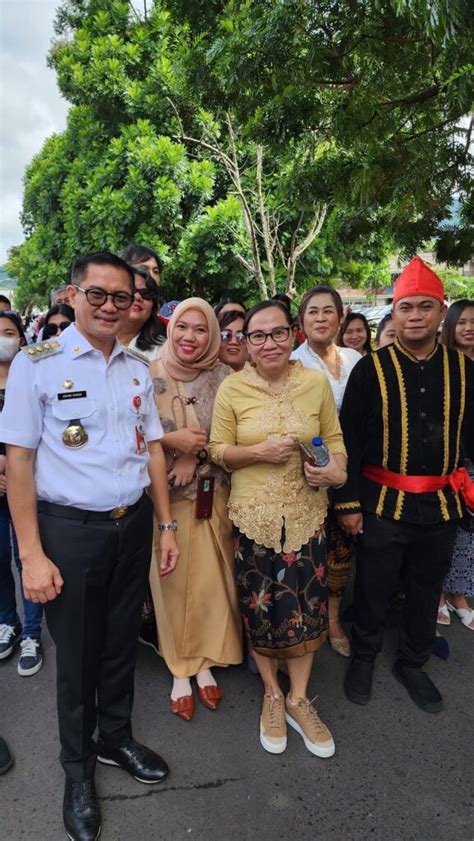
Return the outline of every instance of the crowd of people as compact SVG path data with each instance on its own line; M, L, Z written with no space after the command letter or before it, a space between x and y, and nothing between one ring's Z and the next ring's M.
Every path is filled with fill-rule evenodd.
M446 654L447 644L436 629L457 617L467 629L474 630L474 612L467 601L474 593L474 301L463 299L447 308L441 279L416 256L396 280L392 310L379 324L374 338L363 313L346 312L337 290L319 284L303 294L296 314L289 299L280 295L249 308L232 297L213 306L197 296L161 305L159 293L161 263L151 248L131 244L119 254L96 252L74 262L69 283L52 291L50 307L29 344L21 317L0 299L0 660L7 660L19 647L18 674L27 678L41 670L43 612L56 648L58 722L65 781L63 815L68 838L91 841L100 834L101 817L94 785L95 761L120 766L141 783L159 783L169 774L166 761L133 738L131 720L137 640L153 647L169 670L170 712L188 723L195 713L194 679L199 702L213 712L225 702L215 669L242 663L261 676L263 697L257 730L262 748L275 755L285 751L290 726L312 754L325 759L335 753L335 737L308 696L308 685L323 643L349 662L343 689L349 702L368 704L389 602L395 598L400 606L400 633L393 674L423 712L440 712L443 698L423 667L433 652ZM344 630L340 606L353 568L355 573L350 636ZM0 739L0 773L13 764L7 743ZM21 576L22 610L17 604L13 563Z

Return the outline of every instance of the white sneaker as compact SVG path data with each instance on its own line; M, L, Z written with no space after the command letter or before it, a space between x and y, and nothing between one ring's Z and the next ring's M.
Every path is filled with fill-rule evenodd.
M281 753L286 749L287 743L287 731L285 719L285 707L283 695L276 696L268 695L264 695L262 710L260 721L260 741L264 749L273 754L277 754Z

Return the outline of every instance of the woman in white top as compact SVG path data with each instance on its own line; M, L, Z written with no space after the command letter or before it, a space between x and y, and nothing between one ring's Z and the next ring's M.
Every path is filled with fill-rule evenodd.
M341 407L344 392L351 370L361 358L361 354L352 349L337 346L335 342L344 315L342 299L337 291L328 286L317 286L304 293L299 308L299 319L301 328L306 336L305 342L293 352L292 358L300 360L305 367L313 368L325 374L331 386L338 412ZM329 506L327 522L329 588L329 641L332 649L343 656L350 656L350 644L340 624L339 615L340 604L350 571L353 551L353 540L338 527L333 510Z
M128 316L119 334L118 339L122 346L135 350L152 361L158 358L163 344L166 338L166 329L163 323L158 318L158 288L154 279L144 270L137 267L132 267L134 272L135 288L134 301L131 308L127 311Z

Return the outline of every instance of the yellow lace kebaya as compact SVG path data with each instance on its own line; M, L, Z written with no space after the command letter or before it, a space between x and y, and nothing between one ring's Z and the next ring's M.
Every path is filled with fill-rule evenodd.
M229 503L229 515L239 530L258 543L277 552L298 551L320 527L326 517L327 505L327 493L310 488L305 478L298 443L310 443L313 436L321 436L331 453L346 453L332 392L327 378L323 374L303 367L299 361L291 361L289 375L283 390L277 395L249 362L244 369L227 377L220 386L215 400L210 439L210 455L215 462L225 468L225 449L230 445L250 446L261 443L271 436L290 436L295 442L295 450L285 464L258 463L232 471L232 485ZM283 526L285 531L285 540L283 548L281 543Z

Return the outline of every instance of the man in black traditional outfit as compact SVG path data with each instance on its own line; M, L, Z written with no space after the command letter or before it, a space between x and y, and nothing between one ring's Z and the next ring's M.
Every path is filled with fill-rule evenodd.
M465 503L474 509L474 487L462 465L464 457L474 458L474 363L463 354L438 344L437 331L446 311L442 281L416 256L397 279L392 308L397 337L393 344L363 358L353 369L346 389L340 419L348 455L348 482L334 494L341 527L357 537L357 566L354 595L353 656L344 684L346 696L355 703L366 704L370 699L375 659L382 646L384 621L389 600L401 578L406 599L393 675L405 686L413 701L424 711L433 713L442 710L442 696L422 668L429 658L434 643L438 604L443 580L450 566L456 530Z

